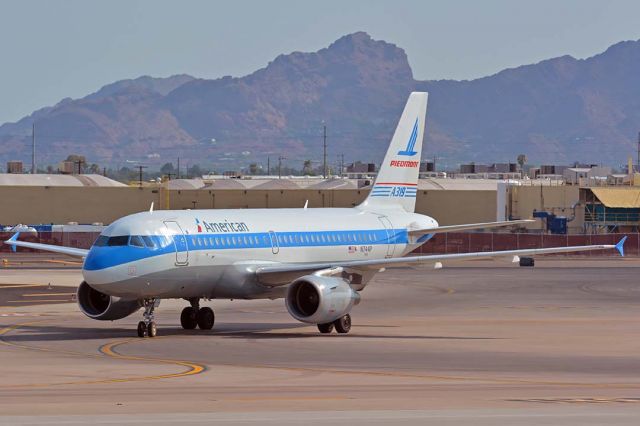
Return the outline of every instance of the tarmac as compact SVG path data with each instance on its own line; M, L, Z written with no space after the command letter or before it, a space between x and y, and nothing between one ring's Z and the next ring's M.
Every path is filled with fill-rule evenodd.
M76 266L9 262L0 271L0 424L194 424L360 424L589 425L637 425L640 412L640 259L540 259L532 269L482 260L448 265L441 269L390 269L378 275L362 293L362 302L352 310L353 328L348 335L320 335L315 327L296 322L288 315L283 301L212 301L202 303L215 309L216 323L213 331L184 331L179 324L179 314L186 301L163 301L157 311L158 338L137 338L135 328L142 312L116 322L98 322L85 317L75 305L73 293L82 276Z

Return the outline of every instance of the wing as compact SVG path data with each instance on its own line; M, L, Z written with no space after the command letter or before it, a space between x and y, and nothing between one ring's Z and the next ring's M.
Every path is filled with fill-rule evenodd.
M17 247L22 247L64 254L72 256L77 257L85 258L90 250L76 248L53 245L36 243L27 242L18 240L19 234L19 231L8 240L3 242L11 246L14 253Z
M493 228L524 224L529 224L537 221L530 219L526 219L522 220L504 221L469 224L455 225L441 226L433 228L409 229L409 235L418 238L428 235L439 233L454 232L481 229ZM419 238L418 242L421 242Z
M448 260L462 260L496 258L501 258L515 256L532 256L544 254L562 253L616 249L623 257L624 253L623 246L626 239L626 235L615 245L598 245L559 247L551 248L510 250L504 251L482 252L455 254L445 254L369 260L343 261L320 263L266 265L257 267L255 271L258 281L265 285L276 286L286 285L301 276L323 270L340 267L347 270L362 271L373 271L382 269L388 266L407 266L423 264L433 264Z

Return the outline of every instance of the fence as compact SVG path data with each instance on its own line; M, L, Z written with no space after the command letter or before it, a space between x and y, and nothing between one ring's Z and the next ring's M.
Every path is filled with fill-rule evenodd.
M616 244L624 235L628 237L625 246L625 255L639 257L640 253L640 238L638 233L617 234L581 235L561 235L510 233L447 233L438 234L414 252L424 254L442 254L541 248L602 244ZM41 232L36 235L21 234L20 240L25 241L87 249L91 246L100 233L93 232ZM604 251L593 251L581 253L568 253L572 256L618 256L614 249ZM0 233L0 241L5 241L11 237L11 233ZM2 244L0 248L0 252L7 252L11 250L9 246ZM20 248L21 252L36 251L31 249Z

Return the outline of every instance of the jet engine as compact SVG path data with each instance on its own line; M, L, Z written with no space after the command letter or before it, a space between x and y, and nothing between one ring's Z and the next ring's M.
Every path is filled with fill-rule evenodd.
M348 282L341 278L315 275L308 275L297 279L289 286L286 297L286 304L288 311L292 317L301 322L317 324L324 324L332 322L350 312L351 308L360 302L360 295L352 289Z
M116 320L121 319L130 315L137 311L143 305L137 300L124 300L120 298L107 295L90 287L84 280L77 289L77 302L82 312L87 316L96 320Z

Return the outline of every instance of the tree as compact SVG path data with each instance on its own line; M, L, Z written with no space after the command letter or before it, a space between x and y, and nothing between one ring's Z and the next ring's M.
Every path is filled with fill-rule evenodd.
M527 156L524 154L519 154L517 157L517 163L519 164L521 171L523 168L524 164L528 163L527 162Z
M174 175L175 173L175 169L173 163L169 162L170 163L165 163L161 168L160 170L163 175L167 175L171 174Z
M308 159L304 161L303 165L303 169L302 171L303 175L312 175L314 174L312 168L312 161L309 159Z
M87 171L91 174L99 174L100 172L100 168L96 163L92 163L89 167Z
M187 173L191 178L201 177L204 175L204 171L200 168L200 166L196 164L187 169Z

